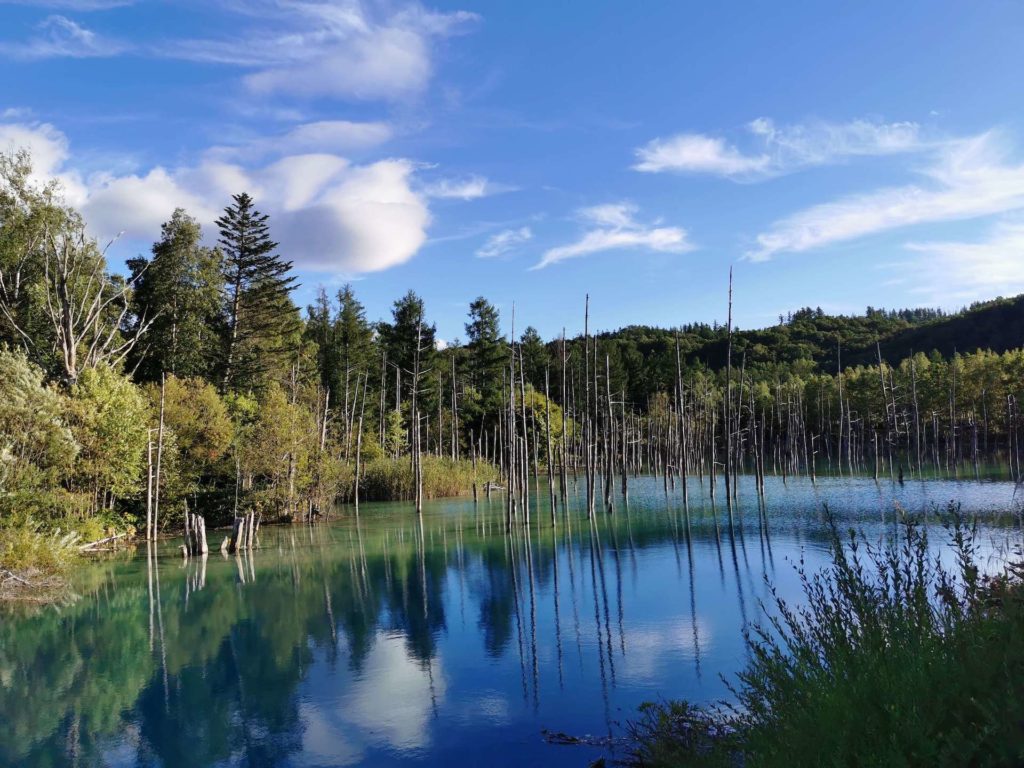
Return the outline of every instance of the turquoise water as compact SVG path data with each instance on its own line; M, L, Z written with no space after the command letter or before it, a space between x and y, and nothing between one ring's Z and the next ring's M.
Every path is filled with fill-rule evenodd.
M360 517L311 526L263 528L260 550L241 556L181 562L176 542L164 542L151 560L144 549L83 569L73 605L0 617L0 765L324 766L333 765L586 765L608 747L550 745L542 730L613 740L641 702L665 696L707 701L728 695L720 676L735 673L746 661L742 629L761 618L771 581L785 598L800 599L794 564L822 565L828 540L822 510L826 503L840 522L874 539L894 530L900 509L930 512L954 500L980 521L995 557L1020 536L1012 483L932 480L896 484L865 479L769 480L763 516L747 478L741 482L740 503L731 516L720 500L714 507L694 480L687 510L677 488L666 494L658 478L632 481L627 505L616 492L616 512L587 521L578 495L553 529L543 486L530 528L504 531L502 498L428 502L421 524L408 504L363 504Z

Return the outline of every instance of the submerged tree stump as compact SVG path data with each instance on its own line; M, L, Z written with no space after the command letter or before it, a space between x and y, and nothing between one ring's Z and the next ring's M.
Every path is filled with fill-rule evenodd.
M182 549L184 557L196 555L206 555L208 551L205 523L203 516L189 512L186 508L185 517L185 542Z
M259 527L260 521L255 512L251 511L234 518L231 537L227 547L228 552L233 553L246 549L253 549L257 543L256 536Z

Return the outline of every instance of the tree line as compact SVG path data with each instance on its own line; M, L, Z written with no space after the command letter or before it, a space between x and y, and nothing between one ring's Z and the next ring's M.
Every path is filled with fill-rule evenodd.
M245 192L233 196L216 222L216 245L209 246L199 223L184 210L172 211L149 255L129 260L125 277L109 272L105 253L54 184L33 184L28 155L0 156L0 515L8 521L30 517L98 527L126 520L148 525L149 535L181 525L190 509L223 523L247 509L273 518L308 519L327 513L338 502L409 498L419 510L425 497L506 490L508 522L527 519L545 493L553 521L571 483L586 482L588 510L611 508L633 474L656 473L668 484L724 480L728 499L736 495L735 475L749 471L763 490L765 474L875 473L889 475L975 472L996 461L1020 478L1018 402L1024 356L1002 323L989 349L947 354L925 347L891 358L907 339L941 338L954 323L980 328L993 312L1020 317L1020 300L1001 300L949 317L936 310L869 311L849 318L804 308L767 329L740 332L729 323L593 333L588 299L583 303L584 334L544 340L532 325L518 333L513 309L505 333L498 309L483 296L468 305L464 340L441 348L421 297L411 290L394 302L389 320L373 322L349 284L332 295L322 289L304 312L291 299L298 277L272 237L273 223ZM530 482L546 475L553 480L542 490Z

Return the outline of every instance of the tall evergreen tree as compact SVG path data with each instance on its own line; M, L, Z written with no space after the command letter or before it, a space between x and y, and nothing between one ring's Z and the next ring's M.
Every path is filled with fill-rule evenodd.
M469 379L472 386L480 395L480 418L485 418L489 414L496 414L500 406L502 379L502 372L508 361L507 345L501 335L499 313L496 307L483 297L479 297L470 304L469 313L469 321L465 325L467 336L467 364Z
M148 317L153 321L142 344L137 345L129 362L139 380L156 382L164 372L180 377L209 376L211 366L216 359L220 340L217 330L223 278L220 271L220 254L217 250L201 246L202 232L198 222L179 207L162 227L160 240L153 245L151 259L138 258L127 261L135 287L133 301L135 318Z
M525 377L528 383L532 384L536 390L542 391L544 387L544 380L545 370L550 360L550 355L536 328L532 326L528 326L521 336L520 341Z
M347 284L337 293L337 309L333 307L327 293L321 288L315 303L307 308L306 337L317 344L317 360L323 386L330 389L334 398L342 397L347 373L354 388L354 377L356 373L365 374L375 370L379 373L379 363L374 346L374 333L372 325L366 319L364 306L357 299L351 285Z
M409 290L403 297L395 301L392 310L392 323L381 323L379 328L390 370L395 371L391 366L398 366L401 370L402 401L406 401L411 397L412 373L414 368L417 348L418 327L420 331L420 369L422 373L432 367L436 353L436 326L426 323L424 301L413 291ZM428 408L429 404L423 399L420 404L424 408Z
M321 384L325 389L336 391L338 365L334 333L334 322L331 301L323 287L320 287L314 304L308 306L304 332L305 339L316 346L317 367L321 380Z
M225 322L221 379L223 391L236 390L256 385L276 366L282 366L296 350L300 325L297 312L289 295L296 286L296 277L290 274L292 264L275 253L278 244L270 239L267 215L259 212L248 193L233 195L233 202L216 222L220 233L219 243L222 250L225 290Z
M335 323L335 333L338 352L338 358L342 373L346 370L369 370L375 361L373 346L373 328L367 320L364 306L356 297L351 284L347 284L337 293L338 313Z

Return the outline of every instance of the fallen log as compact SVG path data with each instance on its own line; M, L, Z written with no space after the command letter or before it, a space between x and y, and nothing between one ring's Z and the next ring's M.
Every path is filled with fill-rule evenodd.
M82 545L78 546L80 551L85 551L104 544L118 540L127 536L127 533L121 533L109 537Z

